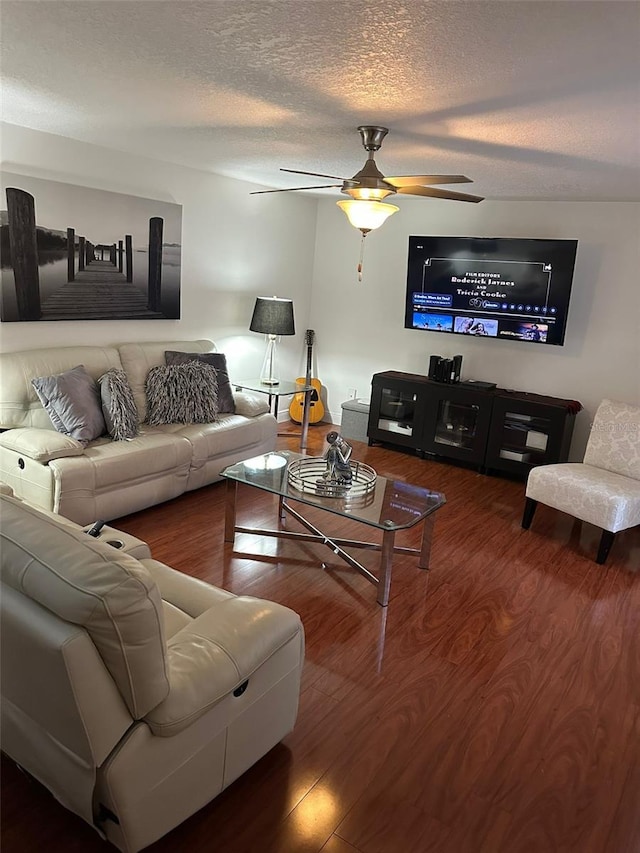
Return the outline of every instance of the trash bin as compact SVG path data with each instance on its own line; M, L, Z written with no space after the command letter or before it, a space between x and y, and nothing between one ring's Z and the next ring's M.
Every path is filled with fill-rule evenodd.
M364 442L368 442L367 431L370 405L369 401L360 399L351 399L341 404L342 412L340 434L345 439L350 439Z

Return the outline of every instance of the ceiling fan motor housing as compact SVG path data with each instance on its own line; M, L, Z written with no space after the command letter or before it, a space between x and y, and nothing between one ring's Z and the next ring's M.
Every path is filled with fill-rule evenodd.
M388 132L388 128L380 126L360 126L356 129L360 132L364 148L368 151L376 151L380 149L384 138Z
M341 191L355 199L362 200L380 201L397 192L396 188L385 181L373 158L373 152L379 150L383 140L388 132L387 128L379 126L361 126L357 128L361 135L364 148L369 152L369 156L362 169L349 180L344 182Z

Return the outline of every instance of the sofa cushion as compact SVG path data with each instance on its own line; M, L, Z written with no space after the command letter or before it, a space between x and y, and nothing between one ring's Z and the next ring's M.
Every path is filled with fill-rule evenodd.
M191 461L192 449L187 440L179 435L165 435L158 433L150 435L146 429L142 429L136 438L126 442L115 442L106 438L101 438L88 445L82 457L55 461L54 467L63 464L68 488L73 488L72 481L76 481L92 494L140 480L148 480L153 481L156 475L169 471L188 470ZM73 476L74 470L78 476Z
M217 393L217 373L212 366L192 361L173 366L155 366L149 372L145 386L147 398L147 422L152 425L179 423L187 424L216 422L218 416Z
M50 462L48 474L52 485L52 492L49 506L57 512L82 525L89 524L100 518L108 520L118 518L176 497L186 491L188 485L192 458L192 447L187 439L178 435L154 435L142 434L128 441L116 441L103 437L88 445L83 456L56 459ZM43 505L42 500L30 498L31 503ZM8 482L14 482L4 475Z
M218 458L224 458L237 451L238 459L253 455L249 450L255 443L260 441L264 430L262 419L227 414L219 416L218 422L212 423L193 424L145 425L143 429L144 435L159 434L168 436L181 437L189 442L192 448L191 469L197 469ZM247 452L243 454L240 449L246 446Z
M125 372L121 370L111 369L101 376L98 382L100 389L102 411L108 433L115 440L126 440L135 437L138 433L138 414L132 390L130 386Z
M218 388L218 413L235 413L235 406L233 393L227 369L226 356L222 353L217 352L209 353L187 353L175 351L166 351L165 355L166 365L173 365L182 364L192 361L198 361L212 366L216 369Z
M99 400L98 385L81 364L73 368L60 374L33 378L31 381L42 404L49 415L55 429L82 442L88 442L105 433L105 424Z
M30 380L35 377L61 373L79 364L83 364L88 373L96 380L111 367L122 368L117 348L92 346L46 348L0 354L0 373L2 380L0 399L0 428L31 427L53 430L53 426L36 393Z
M170 350L190 352L208 352L215 349L213 342L206 340L194 340L183 342L177 341L121 344L118 348L121 361L132 389L138 412L140 423L146 421L147 407L145 384L148 373L152 367L165 364L165 351Z
M156 585L146 569L137 560L47 516L12 498L1 496L2 516L2 581L68 622L82 626L89 634L134 718L139 719L164 699L170 689L166 662L162 602Z

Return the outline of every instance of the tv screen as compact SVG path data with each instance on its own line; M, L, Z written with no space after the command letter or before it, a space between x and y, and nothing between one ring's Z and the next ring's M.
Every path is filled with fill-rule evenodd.
M409 244L405 323L406 328L561 346L564 340L578 240L466 237L410 236Z

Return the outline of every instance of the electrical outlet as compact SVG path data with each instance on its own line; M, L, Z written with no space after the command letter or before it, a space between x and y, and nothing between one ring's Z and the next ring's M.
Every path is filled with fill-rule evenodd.
M357 389L353 388L348 388L348 399L353 400L357 398Z

